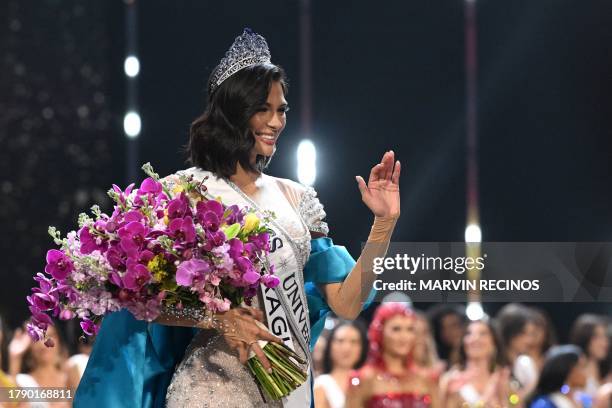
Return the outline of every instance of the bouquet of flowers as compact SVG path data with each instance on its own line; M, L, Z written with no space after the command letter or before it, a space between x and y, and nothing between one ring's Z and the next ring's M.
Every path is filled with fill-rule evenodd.
M126 308L139 320L154 321L165 308L195 308L211 313L225 312L234 306L250 305L260 285L272 288L280 283L269 260L269 230L266 225L275 214L268 212L257 214L253 209L222 205L220 197L213 198L207 192L205 180L197 181L190 176L178 175L172 179L160 179L148 162L142 167L147 176L136 191L133 183L123 191L115 185L108 193L115 203L112 215L103 214L97 205L93 205L91 215L79 214L79 231L70 231L64 239L56 228L49 226L49 234L60 248L47 251L45 273L38 273L34 279L38 284L27 298L32 317L27 326L28 334L36 341L45 341L46 346L53 346L53 340L46 335L47 326L54 324L51 317L67 320L78 318L85 335L96 335L104 315ZM275 400L287 395L306 380L306 374L300 365L305 363L292 349L269 341L262 349L272 364L272 374L266 372L256 357L250 358L248 364L263 389Z

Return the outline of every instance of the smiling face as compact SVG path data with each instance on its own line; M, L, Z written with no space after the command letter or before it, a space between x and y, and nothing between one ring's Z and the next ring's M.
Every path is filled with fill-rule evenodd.
M252 155L251 159L254 163L256 155L260 155L270 157L275 153L277 140L286 124L286 113L288 109L281 83L278 81L273 81L270 87L266 103L258 108L257 112L249 119L249 128L255 138L255 144L252 150Z
M384 352L398 357L407 357L412 353L415 345L416 335L415 318L399 315L391 318L385 322L383 330L383 348Z
M487 325L482 322L473 322L468 325L463 341L465 353L468 359L480 359L484 358L488 360L492 359L495 352L495 344L492 333Z

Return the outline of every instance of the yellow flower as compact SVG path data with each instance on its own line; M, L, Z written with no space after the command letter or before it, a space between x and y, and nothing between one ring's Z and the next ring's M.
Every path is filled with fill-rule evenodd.
M185 190L181 184L177 184L173 189L172 191L174 194L178 194Z
M248 213L244 218L244 225L241 232L245 234L248 234L259 226L259 222L260 222L259 218L253 213Z

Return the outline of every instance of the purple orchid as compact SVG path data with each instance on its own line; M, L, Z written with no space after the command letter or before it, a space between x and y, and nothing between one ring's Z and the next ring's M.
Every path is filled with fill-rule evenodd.
M74 270L74 266L72 261L65 253L59 250L53 249L47 252L46 260L47 264L45 268L45 272L51 275L54 279L59 280L63 280Z
M133 221L127 224L118 230L118 234L121 240L120 241L121 248L125 251L129 258L136 258L140 249L142 249L145 243L145 237L148 231L146 227L139 222Z
M79 232L79 237L81 245L80 250L82 254L89 254L98 249L101 252L105 252L108 247L108 242L103 237L99 236L95 236L90 232L90 228L86 224Z
M184 217L187 215L191 215L191 211L189 205L189 201L187 197L183 192L178 197L172 200L168 203L167 210L167 215L170 220Z
M151 275L148 269L144 265L134 262L128 261L127 271L122 280L123 281L123 285L126 289L135 290L139 290L147 283L151 280Z
M197 203L196 208L196 215L199 222L204 228L210 231L217 231L220 225L221 220L223 216L224 210L222 204L215 200L209 200L207 201L201 201Z
M97 335L97 334L99 330L99 326L95 324L91 319L85 318L80 323L80 325L82 329L86 334L91 336L93 335Z
M192 259L187 261L182 262L177 269L176 274L176 281L178 285L183 286L191 286L195 278L196 279L200 279L212 269L209 263L203 260L199 259Z
M195 227L193 223L193 219L189 216L184 218L178 218L171 221L168 227L170 234L180 243L187 244L194 243L196 239L196 232Z

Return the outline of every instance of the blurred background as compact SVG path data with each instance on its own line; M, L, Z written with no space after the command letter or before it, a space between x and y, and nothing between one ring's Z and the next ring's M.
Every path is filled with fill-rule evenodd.
M297 153L300 142L308 138L316 150L316 178L313 183L326 210L332 238L357 257L373 219L360 199L354 175L365 176L386 150L393 149L403 164L401 186L402 212L393 241L463 241L470 208L476 212L483 241L612 241L612 3L607 0L419 1L407 2L241 1L99 1L43 0L36 2L5 0L0 6L0 137L1 245L3 255L0 312L9 328L18 327L27 317L26 293L33 284L32 276L43 269L46 250L53 246L46 227L53 224L63 232L75 228L78 213L99 202L106 212L111 204L105 193L112 183L124 185L144 179L140 164L149 161L162 176L187 167L181 148L186 143L190 122L204 110L208 75L236 36L247 26L266 37L275 63L285 68L290 80L288 123L268 172L273 175L298 180ZM611 314L610 303L537 304L549 313L561 339L567 339L570 324L581 313ZM482 305L493 316L503 304ZM363 313L368 322L373 308Z

